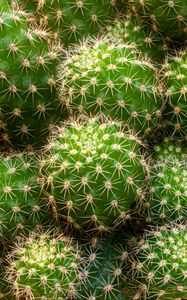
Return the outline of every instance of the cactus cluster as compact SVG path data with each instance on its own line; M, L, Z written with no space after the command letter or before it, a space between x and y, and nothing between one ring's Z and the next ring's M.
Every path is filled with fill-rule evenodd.
M187 0L0 0L0 299L5 300L187 300L187 270L186 266L187 232L187 107L186 103L187 87L186 77L187 61L186 47L187 19Z

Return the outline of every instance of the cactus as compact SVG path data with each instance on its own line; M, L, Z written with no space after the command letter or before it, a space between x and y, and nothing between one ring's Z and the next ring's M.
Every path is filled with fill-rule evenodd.
M57 100L56 85L56 69L59 62L59 53L60 49L56 46L49 46L46 40L48 36L47 32L43 31L39 28L29 29L26 20L26 14L20 10L11 9L5 0L6 6L0 5L1 16L0 37L0 51L1 55L0 66L0 83L1 139L11 143L16 147L28 146L30 144L39 147L49 131L52 125L63 118L59 101Z
M114 24L108 26L106 32L112 34L113 39L117 37L118 42L127 43L136 49L140 51L140 53L148 59L151 59L154 64L158 65L163 62L169 50L169 46L167 41L156 32L144 24L140 18L136 16L130 12L125 15L125 18L117 19Z
M83 246L83 248L86 254L86 258L89 264L88 267L88 271L82 273L82 277L83 281L79 288L77 300L103 300L101 299L109 300L113 299L122 300L127 299L124 296L123 289L125 277L124 276L124 265L127 258L128 254L123 248L116 245L116 239L112 234L108 234L102 238L95 236L90 239L90 242Z
M74 299L76 292L76 287L80 280L79 279L81 264L80 252L77 247L73 242L71 238L62 235L55 237L45 234L39 235L41 236L34 235L21 241L16 245L14 250L10 254L7 259L9 264L6 269L7 280L13 293L15 294L16 299L20 299L20 298L37 300L42 299L57 299Z
M134 10L143 17L144 21L148 23L156 30L160 31L164 36L172 39L176 42L185 42L187 35L187 5L186 1L180 0L156 0L158 1L152 0L129 0L130 3Z
M66 45L73 44L77 42L87 36L96 34L101 31L104 26L106 22L114 19L118 11L119 6L121 8L120 4L121 0L79 0L81 1L74 0L70 1L64 0L42 0L30 1L26 6L25 1L19 0L19 3L23 5L29 11L34 11L34 7L36 7L35 12L39 19L41 25L52 30L54 39L60 39L62 43Z
M78 112L83 114L92 115L107 115L116 119L121 120L142 135L149 132L156 127L156 125L162 104L162 101L159 95L156 76L156 70L151 63L137 56L130 45L123 43L119 43L113 39L104 37L91 42L89 39L62 63L59 73L59 77L62 82L60 87L61 101L65 103L74 113Z
M40 167L36 157L34 154L14 154L7 156L1 154L0 163L0 240L8 239L9 240L27 233L34 228L39 229L43 227L49 228L50 224L53 220L53 217L49 215L50 204L41 200L41 181L39 177L39 169Z
M187 130L187 108L186 104L187 86L187 55L186 51L187 31L187 0L0 0L0 234L0 299L6 300L187 300L187 200L187 156L186 152ZM77 234L75 239L68 234Z
M128 275L130 289L131 293L130 300L149 299L170 300L185 299L187 298L186 275L187 274L186 263L187 230L186 225L169 224L171 225L165 225L159 228L150 229L137 244L134 248L131 249L132 253L130 261L131 269Z
M187 83L186 67L187 65L187 55L185 50L183 51L176 52L175 56L174 56L167 60L163 68L162 72L161 79L165 80L165 95L167 99L168 104L166 107L163 118L165 123L166 132L174 137L185 137L187 133L187 114L186 112L187 108L186 101L187 87L186 89Z
M137 208L141 216L145 218L147 222L153 222L161 225L168 221L179 220L187 217L186 211L187 205L187 196L186 189L187 175L187 171L186 167L187 157L185 149L183 144L181 143L167 140L161 144L155 147L156 151L152 160L150 164L150 173L148 178L145 182L145 188L140 201L140 197L137 203Z
M136 136L123 131L123 128L115 122L109 122L102 123L95 119L89 119L87 123L83 121L75 122L71 122L58 130L47 146L42 169L42 176L46 178L46 198L54 198L53 202L55 203L59 214L63 216L66 220L68 225L74 225L74 227L87 229L94 227L98 230L104 230L128 219L132 204L135 199L138 195L138 190L146 174L145 162L140 152L141 148L140 142Z

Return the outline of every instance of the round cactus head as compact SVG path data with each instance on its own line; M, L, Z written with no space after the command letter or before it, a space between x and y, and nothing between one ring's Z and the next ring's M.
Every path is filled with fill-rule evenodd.
M128 275L129 279L131 282L131 295L130 299L136 300L149 299L173 300L186 299L187 295L187 270L186 266L187 256L186 250L187 244L187 229L186 225L170 224L154 229L148 231L133 250L133 258L131 255L131 270Z
M81 113L89 116L102 115L114 118L122 121L131 128L142 135L149 132L156 127L162 104L158 90L156 75L156 71L153 65L148 61L142 58L134 49L130 44L124 42L122 43L110 37L104 37L98 40L91 40L89 39L72 54L68 56L66 60L59 69L59 78L61 82L60 89L61 100L74 113Z
M47 197L53 197L60 214L69 222L79 227L95 227L99 229L114 226L116 223L121 222L128 218L133 203L138 194L140 185L146 174L145 167L145 162L141 154L141 143L136 136L124 131L120 124L112 121L102 122L95 119L89 119L88 122L71 122L65 126L59 129L48 145L46 154L43 165L43 175L46 179L46 189Z
M118 12L120 5L121 0L70 0L43 0L29 1L26 5L24 0L19 0L20 4L22 4L29 11L34 11L38 18L41 25L46 27L50 29L53 39L59 39L65 45L74 44L87 36L92 36L102 30L107 21L113 20Z
M169 50L169 46L168 41L159 35L160 34L149 27L149 26L145 25L141 18L131 12L126 13L124 18L119 18L115 20L114 24L107 26L107 33L111 34L113 39L117 38L118 42L120 41L124 43L124 42L128 44L138 51L143 55L141 56L151 61L156 65L159 65L164 62L164 59L167 54Z
M128 255L124 246L119 247L119 242L116 238L116 235L108 233L106 235L102 235L102 237L92 236L90 240L83 244L83 249L84 249L87 261L89 264L88 271L82 273L83 281L79 288L78 296L77 300L101 300L103 299L108 300L115 299L122 300L127 298L124 298L123 288L125 284L124 266ZM117 238L119 238L119 234L117 234ZM121 235L120 240L121 242Z
M76 292L76 286L79 281L79 272L80 274L79 265L81 264L80 253L70 238L63 235L56 237L52 237L46 234L38 236L34 234L31 237L21 241L17 244L15 248L8 257L7 277L14 294L19 298L23 297L27 299L32 299L36 300L43 299L74 299Z
M162 224L168 221L179 220L186 218L187 198L187 194L186 190L187 184L187 167L186 169L187 155L184 143L171 141L167 138L164 142L156 146L150 164L149 176L145 183L145 188L140 201L139 199L137 204L139 213L149 222L154 222L157 224Z

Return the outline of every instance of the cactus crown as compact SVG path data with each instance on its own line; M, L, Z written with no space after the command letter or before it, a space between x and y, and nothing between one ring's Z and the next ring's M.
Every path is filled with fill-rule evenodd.
M17 297L25 297L31 299L65 299L68 297L72 299L76 293L76 286L79 281L79 274L80 254L73 243L71 239L62 235L54 238L46 234L39 235L41 236L34 235L24 241L19 242L8 258L9 265L7 268L8 279L13 291Z

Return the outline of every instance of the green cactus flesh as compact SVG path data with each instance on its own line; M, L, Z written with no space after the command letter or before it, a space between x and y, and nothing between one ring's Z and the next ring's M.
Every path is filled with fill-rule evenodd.
M186 71L187 65L187 55L185 50L177 53L167 61L163 69L162 76L165 81L165 95L167 99L168 104L166 107L164 114L164 120L168 134L169 134L175 137L183 137L187 135L187 106L186 102L187 88L187 75Z
M60 38L61 42L66 45L71 44L77 42L87 36L96 34L100 31L107 21L114 19L117 13L119 4L119 0L80 0L74 0L70 1L64 0L37 0L37 14L40 20L40 24L49 28L53 31L55 39Z
M76 292L76 286L79 282L80 254L77 248L73 243L71 239L62 235L56 238L43 234L38 237L32 236L24 241L20 241L8 258L9 265L7 267L7 278L10 284L10 286L15 295L16 299L28 299L39 300L43 299L47 300L74 299Z
M186 166L187 158L185 147L181 143L173 142L168 140L164 142L156 147L156 152L151 162L150 169L150 174L147 181L145 183L145 193L142 194L142 198L137 205L141 214L145 217L148 222L156 222L156 224L162 224L168 221L179 220L187 217L186 211L187 205L187 195L186 191L187 183L187 170Z
M102 38L99 40L91 41L87 40L76 52L69 56L65 62L60 66L59 77L62 82L60 87L62 101L75 113L77 112L89 115L96 115L100 114L109 116L122 121L129 126L142 134L147 133L152 129L156 127L157 120L160 115L160 110L162 102L159 96L155 69L151 63L138 57L130 45L124 43L120 43L113 39L109 38Z
M128 218L132 203L138 195L138 191L142 181L146 175L145 166L145 162L140 152L141 147L140 142L134 135L124 132L119 124L112 122L101 123L91 118L88 123L72 122L66 127L59 128L55 138L52 139L47 148L47 153L44 159L42 176L46 178L46 188L47 198L54 198L59 214L66 218L67 223L73 224L78 227L85 228L95 227L98 229L102 229L113 226L117 223L124 221Z
M118 247L113 236L109 234L108 235L101 238L95 237L97 236L92 237L89 243L86 243L83 248L86 254L86 258L88 262L88 271L86 270L82 273L82 277L83 281L79 288L77 300L109 300L113 299L120 300L125 300L123 291L124 281L124 267L125 261L127 257L127 253L122 247Z
M177 225L173 224L171 225L167 225L148 231L140 241L135 248L131 249L133 253L131 256L131 272L129 272L128 276L131 283L131 295L130 299L137 300L151 299L172 300L187 299L187 271L186 264L187 256L186 252L187 242L187 230L186 225Z
M1 55L0 60L0 92L1 122L1 139L12 142L16 146L32 144L40 145L42 140L49 131L49 127L63 117L59 101L57 100L56 85L56 70L59 59L59 49L57 46L49 47L46 40L48 35L47 32L43 31L39 28L29 29L27 25L25 14L21 11L4 7L0 5L0 25L0 51Z
M49 227L53 218L49 214L49 205L40 199L41 189L41 184L39 178L39 165L34 154L27 154L13 155L6 157L1 154L0 163L0 239L12 239L22 235L35 228L41 229L43 227Z
M168 52L169 48L167 41L156 32L144 24L141 19L129 12L125 16L125 18L117 20L114 24L107 27L107 31L112 35L113 39L117 37L118 41L127 43L142 53L143 56L146 56L147 59L151 59L155 64L159 64L164 61L164 59Z
M144 20L150 24L154 29L160 31L164 35L171 38L176 41L185 41L187 36L187 2L182 0L169 0L171 1L165 0L130 0L131 5L133 5L136 12L143 16Z

